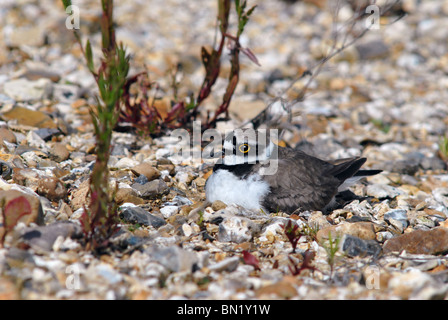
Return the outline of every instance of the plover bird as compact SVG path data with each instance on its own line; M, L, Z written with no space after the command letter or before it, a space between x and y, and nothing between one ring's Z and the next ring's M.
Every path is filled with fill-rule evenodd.
M335 196L363 177L378 174L382 170L359 170L367 159L359 157L342 159L334 161L325 161L293 148L279 147L265 132L261 136L259 131L248 129L239 129L227 135L223 144L222 155L213 168L213 173L208 179L205 186L207 203L212 203L218 199L227 204L235 204L253 210L261 210L265 212L275 212L282 211L290 214L298 210L318 210L325 211L334 204Z

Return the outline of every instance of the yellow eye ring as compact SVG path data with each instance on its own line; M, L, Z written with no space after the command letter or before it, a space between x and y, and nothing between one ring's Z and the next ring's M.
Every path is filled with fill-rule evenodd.
M241 144L239 147L239 151L242 153L248 153L250 151L250 147L246 142L245 144Z

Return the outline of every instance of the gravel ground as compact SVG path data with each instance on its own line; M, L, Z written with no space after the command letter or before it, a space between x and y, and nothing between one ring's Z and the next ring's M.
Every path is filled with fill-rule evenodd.
M179 147L168 135L155 138L122 132L113 133L114 149L109 163L112 183L119 187L115 199L120 207L120 231L110 240L112 249L99 255L85 250L79 221L86 201L89 177L95 158L93 129L87 105L94 103L95 83L84 64L81 53L65 23L67 18L61 3L48 0L3 0L0 5L0 152L1 165L0 197L10 200L22 195L28 198L32 213L9 232L0 254L0 299L189 299L193 300L312 299L448 299L448 176L447 172L448 122L448 1L404 1L399 7L408 14L397 21L397 14L381 18L381 24L327 62L311 82L305 100L291 105L293 116L283 142L292 147L301 147L323 159L335 159L358 155L367 157L366 168L381 169L382 173L361 181L350 189L357 198L325 215L319 211L288 214L281 212L259 213L218 202L206 208L202 217L190 213L205 199L204 186L212 168L210 164L176 157ZM241 78L230 107L231 120L218 123L219 130L238 128L272 103L272 114L283 116L281 102L293 102L310 77L293 82L296 76L315 65L332 47L335 25L341 42L345 34L352 38L347 22L354 12L344 1L335 22L334 8L325 7L326 1L252 1L248 5L258 4L240 42L258 57L260 67L242 56ZM162 106L168 108L173 95L170 76L175 66L182 65L177 94L182 98L199 89L204 75L199 48L213 43L215 32L216 1L162 1L125 0L116 2L117 39L124 42L132 53L131 74L148 68L151 79L159 83L158 97ZM100 1L73 1L80 9L81 34L92 40L94 55L98 57ZM225 54L222 73L210 97L204 102L203 111L214 110L225 92L229 63ZM290 222L303 232L294 251L283 229Z

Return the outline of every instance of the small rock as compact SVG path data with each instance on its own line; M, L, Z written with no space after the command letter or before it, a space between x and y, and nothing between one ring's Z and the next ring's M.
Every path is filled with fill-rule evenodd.
M53 85L53 99L58 102L61 103L71 104L75 100L79 99L80 95L80 89L78 86L65 84L57 84Z
M13 173L12 178L14 182L20 185L25 186L31 189L35 192L37 190L39 182L42 177L40 174L40 172L34 169L26 168L13 168Z
M409 159L397 160L389 161L385 161L381 166L382 169L386 171L398 173L405 174L413 176L419 169L419 159L411 158Z
M58 201L58 200L66 198L67 194L67 190L65 186L58 178L52 177L46 177L48 178L40 179L39 181L37 191L38 194L43 196L53 201Z
M56 143L50 148L49 152L52 159L57 162L61 162L66 160L69 158L70 154L65 144L61 143Z
M399 189L388 185L380 184L371 184L366 187L366 194L369 196L374 197L379 199L394 198L404 193L403 191L399 190Z
M401 231L401 232L408 226L408 222L407 211L403 209L396 209L388 211L384 215L384 220L388 221L391 224L395 226L395 221L396 221L400 224L398 227Z
M318 231L316 237L318 242L320 243L324 242L329 239L330 232L333 240L337 237L341 237L344 235L350 235L365 240L372 240L376 239L376 236L373 223L369 222L355 222L353 223L341 223L337 225L333 225L322 229Z
M194 180L193 179L193 183L197 186L195 187L204 187L206 182L206 179L202 178L203 177L199 177Z
M20 298L20 293L19 289L15 283L11 280L5 277L1 277L3 278L0 278L0 300L19 300Z
M150 247L145 251L155 260L171 271L174 272L194 272L198 267L199 260L197 254L194 252L185 250L177 246L171 246L166 248Z
M217 200L213 202L211 208L215 211L221 210L226 208L228 206L225 203L219 200Z
M58 237L69 238L78 238L83 235L82 230L80 225L74 223L68 222L58 222L45 226L40 226L26 229L22 231L20 238L34 249L47 252L52 251L53 245Z
M148 181L151 181L156 179L160 177L161 174L160 171L153 167L151 164L147 163L142 163L132 168L131 169L132 172L138 176L142 175L146 177Z
M90 180L84 180L71 194L70 204L74 212L75 211L85 206L88 202L88 197L90 188L89 181Z
M0 115L0 117L6 121L12 120L16 120L19 125L23 125L28 126L40 128L50 128L57 129L57 125L52 119L52 118L43 112L39 111L36 111L23 107L16 106L11 110L4 113Z
M24 26L11 29L12 31L5 40L9 46L16 47L28 46L35 47L40 47L44 45L45 39L45 29L41 26L34 25L33 27Z
M145 183L149 182L146 176L142 175L139 176L135 179L134 180L135 183L142 185L147 184Z
M256 296L261 299L269 299L273 297L285 299L290 299L297 295L297 289L293 285L291 280L284 279L273 284L268 285L256 290L255 293Z
M184 224L183 223L181 227L182 229L183 235L187 237L191 236L192 235L194 231L192 227L189 224L185 223Z
M151 214L142 208L138 207L126 207L120 214L120 218L130 223L134 224L138 224L147 226L151 226L155 228L159 228L167 223L161 218Z
M394 274L388 282L387 289L392 291L394 295L404 299L428 300L437 299L443 299L447 292L448 288L446 285L443 285L428 274L417 269L411 269L407 272ZM430 290L425 290L426 287Z
M195 177L195 175L194 174L190 172L181 171L176 173L175 178L178 182L184 184L188 185L192 182Z
M41 69L28 69L30 70L26 70L26 72L21 76L29 80L33 81L38 80L44 78L48 79L55 83L59 82L60 78L59 74L55 72L49 70ZM53 86L56 88L57 84Z
M440 203L444 205L442 206L448 207L448 188L435 188L432 192L433 195L435 200Z
M358 256L363 257L370 256L374 256L374 257L378 256L381 251L381 247L376 240L366 240L346 234L341 240L340 246L341 250L349 256L353 257Z
M389 239L393 238L394 235L389 231L381 231L376 234L376 239L377 241L382 243Z
M319 211L315 211L313 212L312 212L308 219L308 223L309 227L319 230L323 229L327 227L331 226L326 217Z
M160 197L169 193L169 188L163 179L157 179L152 181L151 181L143 185L139 184L133 184L131 187L137 191L140 196L144 199L154 199Z
M226 217L219 225L218 240L222 242L230 242L241 243L250 241L252 239L254 226L252 221L246 218L240 217Z
M399 252L405 250L409 253L414 254L442 254L448 251L448 229L441 227L437 227L429 230L416 230L393 238L385 242L383 248L384 253L394 252Z
M52 138L53 137L61 134L61 132L59 129L49 128L42 128L32 131L37 134L43 141L50 141Z
M134 167L139 163L137 161L130 158L125 157L125 158L120 159L119 161L115 163L114 167L121 169L126 169Z
M95 274L98 275L103 278L106 282L107 283L111 284L115 284L121 282L123 278L123 276L116 270L110 265L106 263L99 263L101 264L95 266ZM92 270L88 270L91 271L88 273L93 273Z
M43 99L47 99L51 96L53 88L51 80L43 78L35 81L31 81L26 79L21 79L11 80L4 83L4 92L8 94L8 96L17 101L27 102L32 101L38 101Z
M359 57L361 60L374 59L379 59L388 56L390 50L388 46L381 40L375 40L366 43L360 44L356 46L357 52L358 50Z
M228 258L216 263L209 266L208 267L209 271L220 272L232 272L236 270L239 264L240 260L240 258L235 256L235 257Z
M161 214L165 217L163 218L168 218L178 213L179 212L179 208L178 206L174 206L168 205L169 206L162 207L160 210Z
M190 200L188 198L177 195L170 201L165 203L164 205L169 205L182 206L186 205L189 206L193 204L194 203Z
M437 157L426 157L420 162L420 166L425 170L446 170L447 168L447 163L441 159Z
M9 130L6 128L0 128L0 143L6 141L12 143L17 143L17 141L16 137L13 132Z
M138 197L137 191L131 188L119 188L115 195L115 200L118 205L120 205L124 203L131 203L135 205L139 205L144 203L144 201L142 198Z

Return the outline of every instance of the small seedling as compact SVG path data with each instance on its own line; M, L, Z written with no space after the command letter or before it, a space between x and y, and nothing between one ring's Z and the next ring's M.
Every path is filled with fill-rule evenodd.
M299 268L291 257L288 257L290 261L292 266L288 266L290 271L293 276L299 275L302 271L307 269L313 271L318 271L316 270L318 269L311 265L314 259L316 254L315 252L310 250L306 250L303 255L304 258L302 263Z
M328 237L328 243L324 244L323 246L326 251L327 255L327 262L330 266L330 279L332 279L333 272L334 270L334 266L336 254L337 253L339 249L340 238L341 237L337 236L333 239L332 234L333 233L329 232Z
M292 220L288 219L288 221L286 225L282 225L284 233L287 238L291 244L293 249L291 253L295 253L296 251L297 244L301 236L304 235L299 229L298 225L297 224L292 222Z

